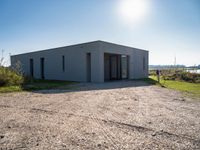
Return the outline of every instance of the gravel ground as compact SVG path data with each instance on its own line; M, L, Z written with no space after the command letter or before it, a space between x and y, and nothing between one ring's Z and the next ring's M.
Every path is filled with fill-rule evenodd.
M72 87L73 90L51 90L32 92L9 93L0 95L0 150L23 149L31 149L35 150L46 149L50 149L54 150L59 149L92 149L174 149L200 149L200 101L185 97L178 92L167 89L149 85L140 81L121 81L119 82L112 82L101 84L79 84Z

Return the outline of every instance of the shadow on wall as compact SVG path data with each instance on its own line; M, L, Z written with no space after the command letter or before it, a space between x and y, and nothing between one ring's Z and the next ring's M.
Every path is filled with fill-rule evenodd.
M32 91L33 93L48 94L54 94L74 92L88 91L103 90L126 88L136 87L149 86L153 85L154 84L150 82L146 82L141 80L125 80L123 81L113 81L102 83L76 83L66 86L61 87L59 88L44 90Z

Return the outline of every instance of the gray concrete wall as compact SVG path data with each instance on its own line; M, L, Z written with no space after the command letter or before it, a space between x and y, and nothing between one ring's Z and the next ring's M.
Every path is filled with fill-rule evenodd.
M98 81L98 62L97 60L99 59L98 54L99 49L98 45L100 44L92 42L91 43L81 44L72 46L64 47L53 49L41 51L17 55L11 57L11 63L13 67L16 62L16 61L20 61L22 65L23 70L26 75L30 75L30 73L29 62L31 58L34 60L34 77L38 79L40 79L40 58L44 57L45 59L45 79L63 80L76 81L80 81L84 82L87 81L86 64L86 55L87 53L91 53L91 65L92 63L91 70L92 74L91 76L91 80L94 81ZM63 72L62 67L62 58L63 54L65 57L65 72Z
M18 60L21 63L23 70L26 75L30 75L30 59L34 59L34 78L41 79L40 72L40 58L45 58L45 79L56 80L63 80L87 82L87 63L86 58L87 60L86 54L91 52L91 82L104 82L104 53L124 54L129 56L129 78L132 79L139 78L143 78L148 76L148 52L141 50L119 45L109 43L100 41L95 41L97 42L93 42L75 45L64 47L47 50L40 51L23 54L11 56L11 65L13 66ZM63 54L65 57L65 72L63 72L62 65L62 58ZM146 60L146 67L143 71L143 56Z

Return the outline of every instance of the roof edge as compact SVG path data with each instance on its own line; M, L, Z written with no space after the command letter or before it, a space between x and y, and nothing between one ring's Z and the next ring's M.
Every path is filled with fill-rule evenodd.
M139 50L149 52L148 50L141 49L133 47L120 44L118 44L114 43L101 40L96 40L94 41L81 43L79 44L74 44L66 46L64 46L53 48L46 49L42 50L38 50L30 52L23 53L14 55L11 55L11 57L14 57L15 56L28 54L40 52L53 50L56 49L63 48L67 47L78 46L86 44L97 43L98 42L110 44L121 46L125 47Z

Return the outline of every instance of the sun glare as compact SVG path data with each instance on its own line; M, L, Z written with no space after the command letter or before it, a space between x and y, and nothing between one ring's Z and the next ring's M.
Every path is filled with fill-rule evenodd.
M144 18L147 13L148 6L147 1L148 0L120 0L118 6L118 12L121 18L122 19L126 22L124 23L132 23L132 24L140 21Z

